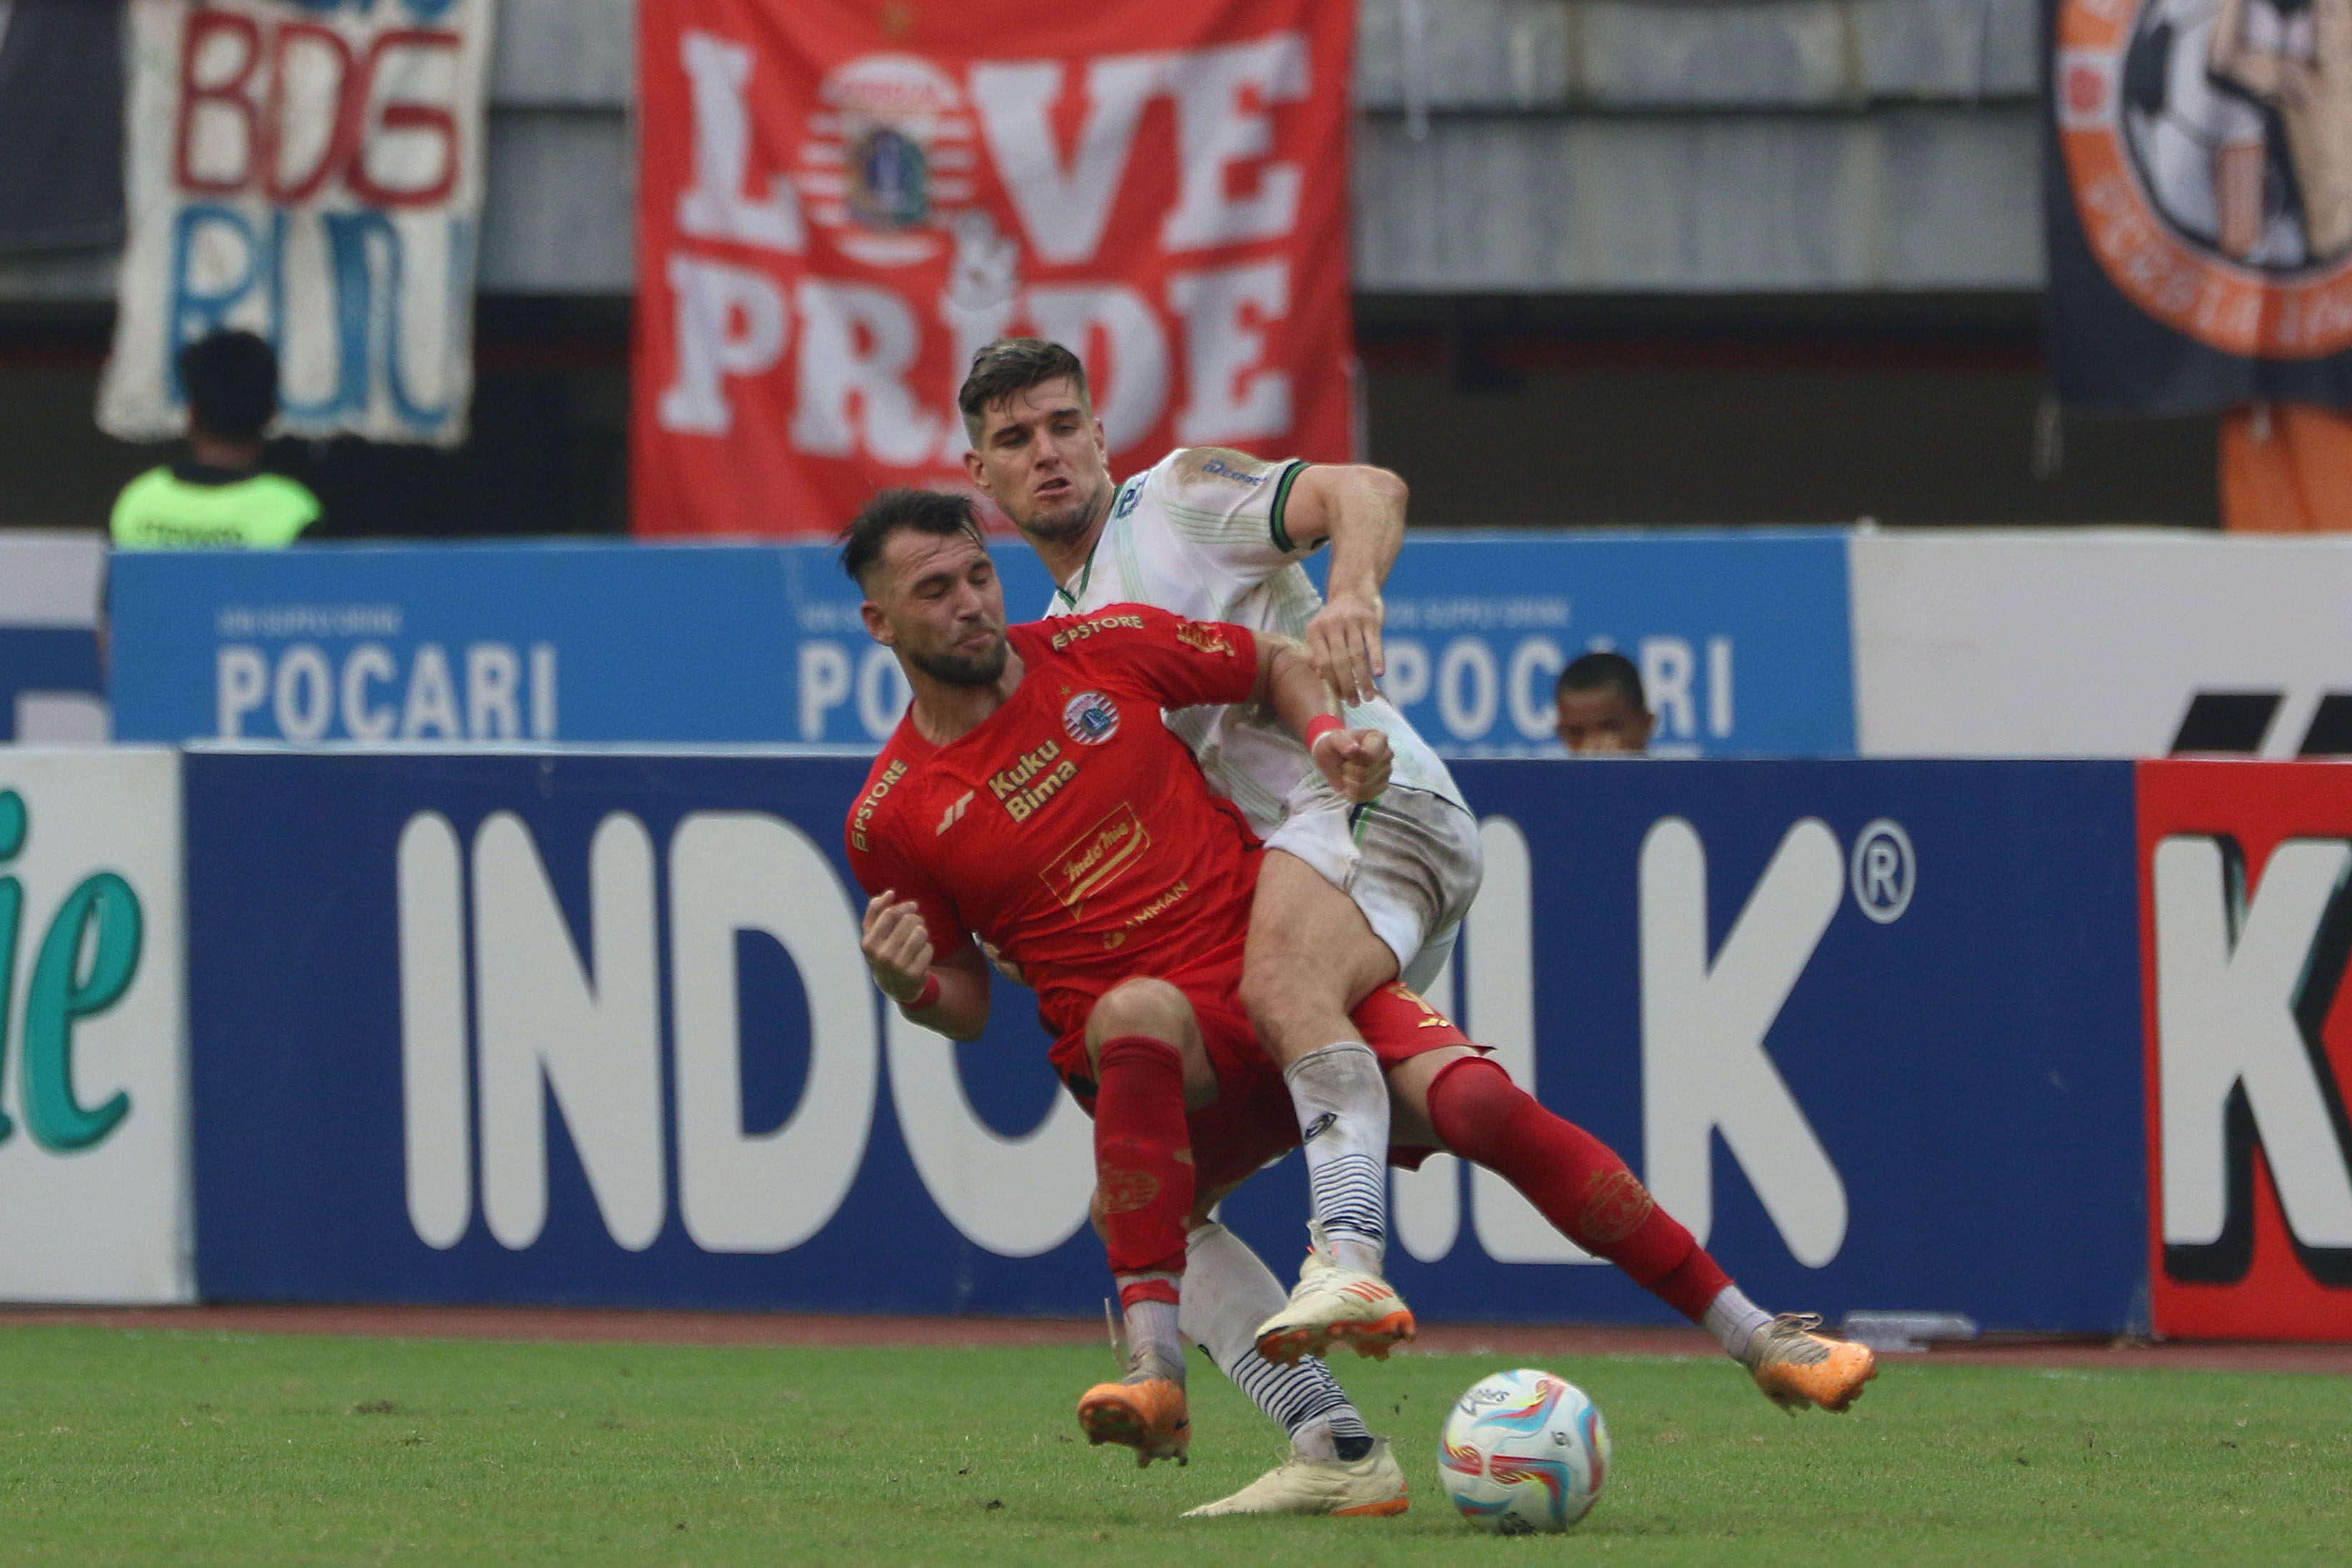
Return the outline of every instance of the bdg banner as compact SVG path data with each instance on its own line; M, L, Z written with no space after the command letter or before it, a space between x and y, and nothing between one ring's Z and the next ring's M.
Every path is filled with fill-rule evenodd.
M99 423L123 440L161 440L183 430L185 400L173 362L182 346L217 329L248 329L270 341L281 361L281 429L292 434L456 445L465 437L471 385L471 304L482 188L484 103L493 6L486 0L131 0L127 173L130 236L122 262L114 345L100 396Z
M2145 954L2151 1302L2154 1330L2166 1337L2352 1341L2352 1137L2345 1089L2352 1083L2352 1030L2344 983L2352 935L2352 776L2339 764L2260 765L2222 760L2144 763L2137 777Z
M1092 1313L1105 1291L1103 1250L1085 1221L1092 1176L1088 1124L1052 1079L1027 994L1003 986L984 1039L955 1047L882 1007L864 973L841 826L866 765L845 758L463 752L220 752L186 757L191 1011L199 1280L207 1299L538 1301L991 1313ZM2130 765L2118 763L1575 763L1465 761L1457 775L1482 816L1487 877L1454 967L1433 992L1546 1101L1610 1141L1761 1301L1835 1315L1858 1307L1961 1311L1995 1328L2116 1332L2138 1316L2147 1229ZM1422 1312L1458 1321L1672 1321L1666 1308L1564 1243L1507 1186L1446 1158L1397 1182L1392 1273ZM1223 1218L1284 1270L1307 1209L1299 1162L1284 1160L1228 1200Z
M152 1303L193 1301L184 1040L180 758L167 749L0 749L0 1301Z
M1350 455L1352 361L1346 207L1353 6L1304 0L1110 1L1076 9L1035 5L876 6L849 0L643 0L639 33L640 149L632 514L638 533L829 534L882 485L962 486L966 436L954 398L975 349L1008 333L1036 333L1066 344L1085 360L1116 473L1139 470L1179 444L1218 444L1329 461Z
M2051 48L2044 189L2050 271L2049 332L2053 381L2061 399L2073 406L2150 414L2200 414L2257 398L2343 405L2352 395L2352 149L2339 130L2352 115L2352 36L2326 0L2049 0Z

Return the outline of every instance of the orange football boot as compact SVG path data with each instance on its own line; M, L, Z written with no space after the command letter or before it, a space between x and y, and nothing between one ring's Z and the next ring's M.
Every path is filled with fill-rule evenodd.
M1792 1415L1809 1405L1837 1414L1847 1411L1877 1373L1874 1353L1866 1346L1817 1333L1822 1321L1818 1314L1780 1313L1752 1339L1746 1363L1761 1392Z
M1185 1465L1191 1432L1184 1385L1170 1378L1135 1375L1129 1380L1095 1385L1083 1396L1077 1406L1078 1421L1091 1445L1111 1443L1132 1448L1137 1451L1139 1468L1147 1467L1155 1459L1171 1458Z

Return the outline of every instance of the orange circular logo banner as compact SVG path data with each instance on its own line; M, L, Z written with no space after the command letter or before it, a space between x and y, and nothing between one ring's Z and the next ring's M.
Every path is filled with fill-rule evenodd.
M2077 215L2090 248L2115 286L2148 316L2215 350L2242 357L2294 360L2323 357L2352 345L2352 0L2061 0L2053 77L2058 141Z

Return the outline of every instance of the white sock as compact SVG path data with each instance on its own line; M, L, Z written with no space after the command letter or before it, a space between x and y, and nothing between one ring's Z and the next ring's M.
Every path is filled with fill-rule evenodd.
M1294 1451L1303 1458L1337 1458L1336 1438L1366 1435L1360 1416L1321 1359L1308 1355L1292 1367L1278 1366L1256 1354L1255 1327L1287 1303L1286 1291L1248 1246L1223 1226L1212 1223L1190 1232L1181 1311L1181 1329L1264 1413L1291 1434Z
M1360 1040L1344 1040L1305 1054L1284 1071L1302 1134L1313 1212L1341 1266L1376 1274L1381 1270L1386 1223L1385 1168L1390 1130L1390 1103L1387 1085L1375 1053Z
M1735 1285L1727 1285L1709 1304L1703 1316L1703 1326L1717 1338L1727 1354L1745 1363L1749 1343L1757 1332L1769 1325L1772 1316L1757 1306Z
M1134 1371L1169 1378L1181 1384L1184 1378L1185 1366L1180 1333L1180 1304L1149 1298L1136 1301L1123 1309L1124 1327ZM1121 1287L1144 1280L1167 1279L1164 1275L1116 1276Z

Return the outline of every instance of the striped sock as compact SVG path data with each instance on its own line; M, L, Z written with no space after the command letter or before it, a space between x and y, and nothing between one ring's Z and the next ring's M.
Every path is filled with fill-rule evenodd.
M1387 1086L1376 1055L1360 1040L1344 1040L1305 1054L1284 1071L1299 1123L1309 1178L1311 1208L1340 1264L1367 1272L1381 1272L1385 1239L1385 1166L1390 1121Z
M1255 1326L1285 1305L1287 1294L1249 1247L1223 1226L1211 1223L1192 1230L1189 1238L1181 1322L1184 1331L1260 1409L1290 1434L1296 1449L1305 1457L1354 1458L1370 1450L1370 1434L1330 1370L1318 1357L1307 1357L1292 1367L1278 1366L1256 1354Z

